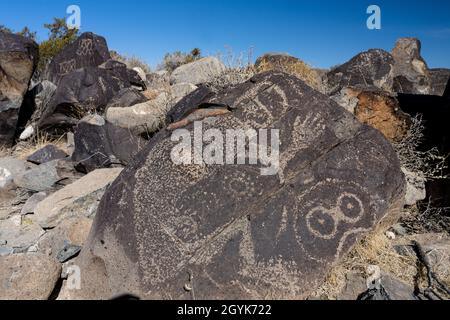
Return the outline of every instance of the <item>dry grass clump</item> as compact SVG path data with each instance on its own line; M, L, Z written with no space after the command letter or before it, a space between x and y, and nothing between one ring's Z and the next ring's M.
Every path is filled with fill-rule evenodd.
M0 145L0 158L3 157L9 156L11 153L12 152L10 148L8 148L5 146Z
M346 275L351 272L355 272L359 273L366 278L369 276L366 272L368 266L373 265L379 266L381 270L390 274L410 284L414 284L414 279L417 273L416 265L418 261L412 257L399 255L394 249L391 241L382 233L375 233L370 235L357 244L347 256L344 261L332 269L323 285L317 290L314 296L321 297L325 297L332 300L336 298L342 291L346 283Z
M230 47L226 47L228 52L225 55L219 52L215 55L226 67L224 71L218 76L214 76L212 80L206 85L216 92L218 92L224 89L238 85L247 81L253 77L256 73L252 60L253 51L251 47L247 52L241 52L236 55Z
M32 139L18 143L14 149L13 154L16 157L20 159L25 160L31 155L35 152L46 146L50 144L54 145L65 152L68 153L65 135L60 136L59 138L55 138L45 132L37 132Z

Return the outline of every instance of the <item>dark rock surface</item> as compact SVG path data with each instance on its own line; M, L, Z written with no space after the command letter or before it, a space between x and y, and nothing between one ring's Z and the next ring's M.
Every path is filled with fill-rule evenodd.
M75 131L75 149L71 159L76 163L77 169L83 172L90 172L96 169L109 167L114 164L120 164L124 165L128 164L131 160L146 143L146 141L139 137L133 136L129 130L112 125L99 116L88 116L79 123Z
M345 87L353 87L366 90L375 89L381 89L389 92L392 90L394 65L395 61L391 54L381 49L373 49L359 54L346 63L334 69L327 74L327 88L328 94L332 95L335 94Z
M166 121L168 124L179 121L188 114L188 112L206 102L214 96L214 92L206 86L200 86L199 88L190 94L181 99L176 105L171 108L167 114Z
M38 45L33 41L27 38L17 35L4 32L0 32L0 145L8 145L12 144L16 131L16 127L19 117L19 111L28 88L29 83L38 61Z
M129 107L137 104L142 103L148 100L148 98L144 96L141 92L134 88L129 87L121 90L113 97L109 103L108 102L107 108L113 107L114 108L120 107L121 108Z
M62 121L61 116L68 118L64 121L70 125L77 122L76 118L90 112L102 112L112 98L124 88L129 88L133 86L139 86L145 89L145 85L135 71L127 69L126 65L116 61L109 60L98 67L88 67L80 69L62 77L58 87L45 111L44 111L38 124L40 128L60 125ZM75 119L75 122L70 120Z
M450 69L430 69L430 73L431 89L430 94L432 95L443 96L445 91L446 87L448 88L448 84L450 80Z
M47 73L47 79L57 85L58 85L64 76L71 73L76 70L82 68L99 66L111 58L106 40L102 37L89 32L88 33L84 33L75 41L71 44L67 46L53 59L48 68Z
M168 131L158 133L114 182L103 197L88 241L76 263L82 268L82 290L73 293L78 298L109 298L119 293L128 292L146 298L191 299L195 293L195 299L300 299L306 297L319 286L332 266L339 262L356 242L380 223L397 218L402 204L405 184L395 152L387 140L378 131L360 123L348 112L298 79L283 73L271 72L260 74L245 83L215 95L209 102L228 105L233 111L227 115L203 120L203 129L215 128L221 132L233 128L267 128L280 130L280 159L278 175L262 176L258 165L174 165L170 156L174 145ZM186 128L192 135L193 127L191 123Z
M27 158L27 161L38 165L49 162L54 160L63 159L67 157L68 155L63 151L57 148L55 145L49 144L39 150L35 152Z
M421 42L415 38L399 38L397 41L392 53L395 62L394 67L394 91L399 93L420 94L429 94L431 82L428 67L421 55Z

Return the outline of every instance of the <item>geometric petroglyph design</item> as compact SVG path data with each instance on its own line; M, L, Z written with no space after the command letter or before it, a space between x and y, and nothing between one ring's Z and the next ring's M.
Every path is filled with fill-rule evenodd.
M71 59L71 60L59 63L59 74L61 75L65 75L70 73L75 70L76 70L76 61L75 59Z
M80 56L85 56L94 54L93 53L93 43L92 39L82 39L78 49L77 48L76 54Z
M347 223L356 223L364 216L364 210L362 202L356 195L349 193L344 193L339 197L335 206L330 209L318 206L310 210L306 217L307 227L311 233L320 238L327 239L331 239L335 237L340 222L343 221Z

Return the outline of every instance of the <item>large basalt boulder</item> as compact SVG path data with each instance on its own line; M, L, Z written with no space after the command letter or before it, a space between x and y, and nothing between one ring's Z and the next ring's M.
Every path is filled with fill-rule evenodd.
M430 94L433 95L439 96L443 96L447 93L447 96L450 97L450 69L430 69L429 74L430 72L431 89ZM446 90L447 87L447 91Z
M299 59L290 55L281 53L275 53L271 54L266 54L258 58L255 63L255 67L257 72L264 72L272 70L277 71L285 72L293 75L299 78L304 81L309 85L314 88L320 91L322 90L321 78L318 72Z
M349 87L354 87L367 90L375 89L379 89L390 92L392 89L394 73L394 59L390 53L380 49L373 49L359 54L346 63L330 71L327 75L327 93L333 95L339 92L344 88Z
M226 70L225 66L218 58L214 57L206 57L190 63L183 65L174 70L171 76L170 80L171 84L186 83L190 83L194 85L198 85L203 83L207 83L219 75Z
M127 165L132 159L146 143L142 138L135 136L128 130L113 125L107 122L101 117L97 115L95 116L88 116L82 119L75 130L75 149L72 155L72 159L76 164L77 169L83 172L90 172L96 169L110 167L114 165Z
M21 36L0 31L0 145L10 145L13 141L19 116L19 111L28 88L30 80L37 64L39 53L38 45L33 41L27 38Z
M145 85L134 70L127 69L125 64L113 60L109 60L98 67L88 67L77 70L63 77L47 108L44 111L37 125L40 128L62 125L61 115L68 118L63 122L70 125L77 124L76 117L91 112L102 112L113 97L123 89L138 86L145 89Z
M47 80L49 80L55 84L59 85L60 82L65 75L69 74L78 69L99 66L111 58L110 53L105 38L89 32L82 34L77 40L67 46L56 56L52 60L47 71Z
M118 293L129 292L145 298L191 299L195 293L195 299L298 299L306 297L319 286L332 266L339 262L358 240L382 222L396 218L402 202L405 182L395 153L389 142L376 130L360 123L348 112L295 77L282 73L261 73L245 83L221 92L210 99L210 103L228 105L229 112L222 117L206 118L202 121L203 130L215 128L225 135L227 129L267 128L280 130L280 159L277 174L264 176L256 165L177 165L171 161L171 153L179 141L173 142L169 130L160 131L108 189L101 202L90 236L76 264L81 267L82 277L81 291L71 291L69 295L75 298L109 298ZM194 124L188 124L186 134L192 137Z
M421 55L421 42L415 38L399 38L397 41L392 53L395 62L394 67L394 88L393 86L394 92L414 94L429 94L431 85L430 76L427 64Z
M162 128L165 124L166 115L170 106L169 96L167 93L163 92L154 99L126 108L120 108L112 107L107 109L106 116L106 120L114 125L122 128L137 136L142 136L146 138L150 137L155 132Z

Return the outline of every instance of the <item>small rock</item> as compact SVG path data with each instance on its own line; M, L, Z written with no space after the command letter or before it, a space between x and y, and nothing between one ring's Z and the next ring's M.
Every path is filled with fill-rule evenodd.
M146 75L146 74L142 68L138 67L134 67L134 68L131 69L134 70L139 76L144 83L147 80Z
M19 139L23 141L29 139L35 132L35 130L33 126L32 125L28 125L25 130L21 133Z
M80 246L70 244L66 244L62 250L57 254L57 260L61 263L63 263L71 259L77 255L78 255L81 250L82 247Z
M359 295L367 290L367 282L365 278L359 273L355 272L349 272L346 276L346 280L345 285L341 293L337 297L338 300L347 300L354 301L358 299Z
M38 165L46 163L55 160L59 159L63 159L67 157L67 154L63 151L59 149L55 146L51 144L49 144L34 153L27 158L27 161Z
M82 247L84 244L89 234L92 224L92 219L81 217L72 217L64 220L57 226L53 229L48 231L40 240L38 244L41 251L56 258L59 252L60 252L68 245L70 245Z
M17 186L28 190L37 192L46 191L54 187L55 184L62 179L58 174L56 167L56 162L52 161L47 163L40 165L21 174L17 176L14 180Z
M390 274L382 273L381 284L391 300L417 300L414 294L414 288L408 284Z
M426 197L426 179L413 172L412 172L405 168L401 168L405 176L407 183L405 198L405 205L409 206L413 206L418 202L424 200Z
M68 132L67 135L67 141L66 146L69 153L69 156L72 156L73 153L75 148L75 141L74 134L72 132Z
M114 168L116 169L99 169L92 172L71 184L51 195L37 205L33 219L43 228L53 228L58 225L60 221L72 216L85 217L93 217L96 213L99 202L106 188L111 182L115 180L123 169Z
M17 254L0 258L0 300L45 300L49 298L61 274L61 265L55 260L44 255L38 254Z
M48 196L47 193L43 192L39 192L31 196L24 205L21 211L21 215L25 215L34 213L34 211L38 203L45 199Z
M0 239L4 242L11 248L15 250L15 251L26 250L33 245L37 243L40 238L45 232L42 228L38 225L27 220L26 223L21 223L21 216L16 216L7 220L0 220Z
M393 225L391 228L396 235L403 236L407 235L408 232L407 231L400 223Z
M172 102L175 103L179 102L182 98L186 96L196 90L198 87L192 84L188 83L178 83L180 84L176 84L171 87L171 92Z
M8 256L9 255L13 254L14 250L13 248L5 247L1 247L0 245L0 257Z
M38 245L32 245L34 246L29 247L27 251L29 253L35 253L39 251Z
M412 237L415 241L421 244L427 256L433 271L441 281L445 281L450 279L450 238L448 235L439 233L425 233L427 234L416 235Z
M396 236L394 232L388 231L385 233L385 236L390 240L395 240Z
M4 158L0 158L0 169L3 169L5 175L8 174L8 178L10 175L13 179L27 170L30 167L24 161L16 159L12 157L6 157Z
M118 108L116 107L124 108L132 106L139 103L142 103L148 100L143 93L133 88L124 88L116 94L108 104L106 108L107 109L111 107L113 107Z

